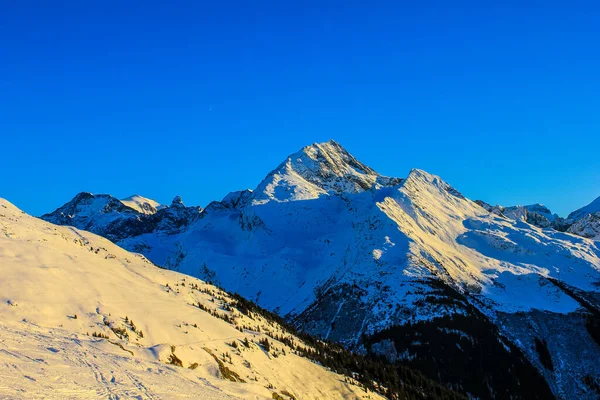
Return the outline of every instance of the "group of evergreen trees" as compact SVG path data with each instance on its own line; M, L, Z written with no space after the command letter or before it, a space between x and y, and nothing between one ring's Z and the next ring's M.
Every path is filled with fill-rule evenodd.
M433 294L427 297L427 302L434 305L444 305L456 307L457 312L432 319L392 326L365 339L366 348L371 351L374 344L387 340L392 342L397 353L411 355L400 362L405 365L421 371L425 375L459 391L481 399L503 398L550 399L554 397L547 383L537 370L528 360L521 350L501 336L497 326L476 308L468 302L465 296L442 282L433 280L428 282L433 290ZM551 365L550 355L543 343L539 343L545 356L544 361Z
M545 380L526 358L522 351L500 335L497 327L471 304L464 295L439 280L426 281L433 290L422 300L430 306L460 311L429 320L393 326L369 336L362 336L360 344L366 349L366 354L358 354L339 344L320 339L297 329L280 316L265 309L236 293L228 295L234 301L226 300L222 291L215 292L192 285L192 289L207 293L222 302L222 310L230 312L236 310L252 319L260 317L283 328L283 332L276 333L262 328L263 333L291 348L293 352L345 376L365 389L378 392L390 399L465 399L466 394L480 398L537 398L550 399L554 397ZM393 343L397 354L410 354L405 359L388 359L374 350L374 344L386 340ZM544 342L540 341L538 351L545 367L552 370L552 361ZM236 324L236 317L228 313L219 313L198 303L198 307L232 324ZM258 343L268 353L274 345L265 338ZM242 345L250 347L247 337ZM302 340L302 344L292 336Z
M595 342L600 346L600 309L597 304L597 302L593 302L588 299L582 291L569 286L565 283L556 279L550 278L546 278L552 283L565 293L577 301L588 313L586 317L585 325L588 332Z
M279 316L262 308L245 298L235 293L230 296L235 300L235 309L248 316L259 315L268 321L276 323L281 326L291 335L298 337L307 346L297 345L291 336L279 336L266 332L266 334L290 347L299 355L315 362L336 372L350 377L362 385L365 389L378 392L390 399L442 399L446 400L466 399L465 396L442 385L432 379L428 378L418 371L401 364L391 364L382 356L373 354L361 355L351 351L341 345L319 339L298 330ZM261 345L268 351L262 340Z

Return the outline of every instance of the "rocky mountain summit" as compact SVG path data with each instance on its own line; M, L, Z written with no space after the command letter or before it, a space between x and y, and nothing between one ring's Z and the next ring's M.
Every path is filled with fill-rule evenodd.
M271 200L278 201L289 201L315 199L323 195L330 195L344 193L359 193L372 188L379 188L383 186L389 186L399 183L400 179L395 179L382 176L356 159L335 141L333 140L323 143L317 143L304 147L298 152L291 155L264 179L253 192L253 203L263 203Z

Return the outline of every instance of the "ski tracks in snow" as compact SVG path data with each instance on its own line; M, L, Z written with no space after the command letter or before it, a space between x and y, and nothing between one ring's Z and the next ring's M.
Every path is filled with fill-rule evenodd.
M171 368L158 362L141 358L123 356L110 352L110 345L92 340L54 335L51 329L43 333L44 329L26 323L22 323L17 326L0 325L0 399L103 399L114 400L125 399L154 400L172 398L218 400L229 400L234 398L225 394L206 381L189 379L176 368Z

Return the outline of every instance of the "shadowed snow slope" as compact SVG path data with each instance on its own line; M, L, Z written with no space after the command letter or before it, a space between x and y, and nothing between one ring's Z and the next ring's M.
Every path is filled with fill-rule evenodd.
M567 220L571 224L568 229L568 232L596 240L600 241L600 196L588 205L570 214Z
M574 220L579 218L586 214L594 214L600 212L600 197L599 197L586 206L579 209L569 214L568 219L572 219Z
M7 201L0 200L0 398L34 398L115 398L271 399L285 391L301 399L333 399L380 398L346 382L343 377L298 356L286 345L270 338L271 348L266 350L256 343L266 335L244 327L280 335L286 334L279 325L260 318L246 316L227 306L233 302L227 294L197 279L157 268L140 255L127 252L101 237L73 228L54 225L26 215Z

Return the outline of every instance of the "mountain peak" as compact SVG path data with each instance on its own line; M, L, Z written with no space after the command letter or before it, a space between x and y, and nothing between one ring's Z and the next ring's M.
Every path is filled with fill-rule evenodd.
M384 186L397 181L380 175L372 169L359 161L338 143L333 140L321 143L315 143L304 147L297 152L292 154L262 181L253 193L254 202L262 203L270 201L287 201L313 199L325 195L332 195L342 193L358 193L369 189L374 185Z
M181 197L178 195L176 196L175 196L171 203L171 207L181 207L185 206L183 202Z
M304 148L315 147L327 147L336 148L342 151L347 152L347 150L338 142L333 139L323 142L315 142L310 145L304 147Z
M407 180L410 179L416 179L425 180L431 183L438 181L442 181L443 182L439 176L429 173L424 170L417 168L412 168L408 175Z
M229 207L236 207L245 205L251 197L253 191L247 188L246 190L231 192L226 195L221 201L220 204Z
M569 214L568 219L572 220L576 220L581 218L587 214L596 214L594 213L600 212L600 197L598 197L589 204Z
M72 200L50 213L41 216L42 219L57 224L72 225L75 220L87 220L99 215L105 215L115 213L121 213L133 216L139 215L139 211L135 207L131 207L111 195L105 194L101 194L95 195L88 192L81 192L75 196Z
M126 197L120 200L122 200L129 201L139 199L144 197L138 194L133 194L133 195Z
M360 162L336 141L332 139L326 142L320 143L314 143L301 149L301 151L291 155L288 159L295 159L302 162L302 153L309 157L313 161L318 164L313 167L318 167L320 171L326 174L334 174L340 176L348 172L350 168L354 169L360 173L378 174L373 170ZM304 162L305 167L310 167L309 163Z
M154 214L160 209L166 207L159 203L154 200L147 198L137 194L135 194L120 200L123 204L143 214Z
M77 202L86 199L93 198L96 196L92 193L83 191L74 196L71 202Z
M440 190L445 191L461 199L465 199L465 197L457 190L447 183L441 178L438 176L417 168L413 168L410 172L403 185L408 188L414 188L418 191L419 189L427 186L436 188Z
M550 209L543 204L541 203L534 203L536 204L532 204L524 206L527 210L531 212L535 212L543 215L552 216L552 213Z

